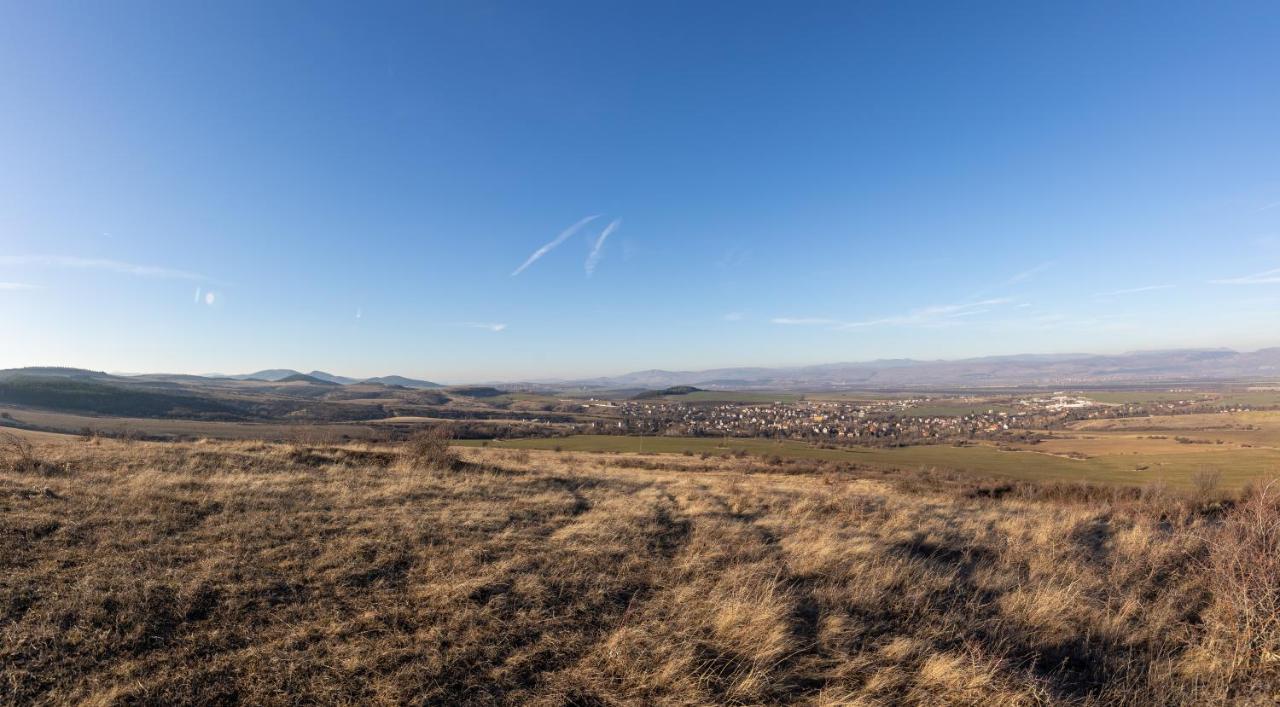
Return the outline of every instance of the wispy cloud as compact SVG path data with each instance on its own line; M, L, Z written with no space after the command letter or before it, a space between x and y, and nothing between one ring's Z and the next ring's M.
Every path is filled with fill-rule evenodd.
M0 282L0 291L20 291L37 289L36 286L24 283L10 282Z
M841 323L837 320L828 318L812 317L778 317L771 320L772 324L798 326L810 326L835 325Z
M495 333L504 331L509 326L505 323L466 322L461 322L456 325L469 328L482 329L487 330Z
M1097 293L1093 297L1105 298L1155 291L1173 289L1174 285L1164 284L1166 285L1152 285L1129 288Z
M199 281L211 281L209 277L195 272L171 268L138 264L106 259L99 259L62 256L38 255L0 256L0 265L29 265L62 268L103 270L127 275L167 279L179 279Z
M1004 284L1011 285L1029 280L1044 271L1052 267L1053 262L1045 262L1018 273L1009 278Z
M823 317L783 317L773 318L770 322L780 325L809 326L826 326L836 330L844 330L878 326L943 326L957 324L956 320L989 312L994 307L1014 302L1009 298L990 298L976 301L932 306L913 310L904 314L854 321L845 321Z
M722 316L724 321L736 322L744 320L746 316L744 312L729 312Z
M1210 284L1229 285L1247 285L1270 284L1280 284L1280 268L1279 268L1239 277L1222 279L1210 280Z
M585 217L563 231L554 239L533 252L522 264L511 273L513 277L518 275L534 263L566 240L588 223L600 217L598 214Z
M595 269L603 253L603 247L607 238L621 225L621 219L616 219L605 227L596 240L592 249L585 262L585 271L588 276L593 275Z
M1258 209L1258 212L1262 212L1277 208L1280 208L1280 201L1275 201L1277 202L1270 203Z
M911 311L905 314L860 321L842 323L836 328L849 329L879 326L916 326L933 325L937 323L987 312L993 307L1010 303L1014 300L1008 298L991 298L971 302L929 306Z
M1030 317L998 320L986 322L983 325L996 331L1019 332L1077 331L1085 332L1108 331L1132 331L1137 329L1131 315L1119 313L1086 317L1076 317L1061 313L1047 313Z

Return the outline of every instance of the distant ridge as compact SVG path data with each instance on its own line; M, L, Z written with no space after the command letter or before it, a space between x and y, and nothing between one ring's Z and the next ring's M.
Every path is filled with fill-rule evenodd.
M68 367L34 366L0 370L0 380L25 376L42 377L46 378L53 377L82 379L111 380L119 377L104 372Z
M365 379L358 382L381 384L391 386L398 386L421 389L440 388L445 387L441 384L424 380L414 379L396 375L390 375Z
M342 384L335 382L319 378L312 375L298 373L280 379L274 382L283 383L288 383L301 382L305 383L329 386L338 386Z
M901 359L791 367L749 367L686 371L647 370L613 377L560 381L559 385L607 389L661 389L680 385L723 390L921 389L1029 386L1066 386L1260 380L1280 380L1280 348L1269 348L1251 352L1239 352L1227 349L1191 349L1131 352L1117 355L1067 354L1033 354L930 361Z
M1139 351L1110 355L1072 353L1058 354L1030 354L929 361L898 359L788 367L742 367L688 371L646 370L621 375L585 379L490 383L459 387L472 395L489 387L510 390L554 391L568 389L643 392L685 386L714 390L780 390L809 391L850 389L879 390L924 390L1017 387L1064 387L1229 382L1280 382L1280 346L1247 352L1224 349L1191 349ZM439 383L396 375L380 376L361 380L319 371L304 374L292 369L267 369L248 374L204 377L211 380L226 380L278 382L289 380L348 385L363 383L419 389L446 388ZM28 367L0 371L0 380L17 376L123 381L128 379L182 381L200 377L180 375L143 374L126 377L69 367Z
M324 382L342 385L349 385L362 383L375 384L421 389L443 388L443 384L396 375L383 376L364 379L359 379L316 370L305 374L293 369L265 369L254 373L223 376L211 375L207 377L237 380L247 380L273 382L279 382L298 376L304 376Z
M291 369L266 369L255 373L234 375L228 376L228 378L239 380L252 380L272 382L276 382L286 377L297 375L302 375L301 372Z
M670 396L679 396L702 391L702 389L692 386L684 385L670 387L660 390L643 391L630 397L636 400L659 398Z
M358 382L357 379L329 373L317 370L314 370L306 374L306 375L319 380L341 385L346 385Z

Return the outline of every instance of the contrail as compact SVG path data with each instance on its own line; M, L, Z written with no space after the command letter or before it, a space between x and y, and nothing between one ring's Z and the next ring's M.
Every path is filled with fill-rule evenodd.
M1240 277L1224 279L1210 280L1210 284L1230 285L1280 284L1280 268L1270 270L1250 275Z
M521 265L510 274L514 277L518 275L535 262L570 237L586 224L599 217L598 213L584 218L563 231L553 240L537 250Z
M1105 292L1098 293L1093 296L1097 297L1111 297L1123 295L1143 293L1153 291L1172 289L1174 285L1153 285L1129 288Z
M103 270L136 276L201 281L213 281L208 277L199 273L162 267L158 267L104 259L41 255L31 255L27 256L0 256L0 265L32 265L52 267L90 269Z
M591 276L602 255L602 249L606 240L621 224L621 219L616 219L609 224L601 233L597 239L585 263L586 275Z

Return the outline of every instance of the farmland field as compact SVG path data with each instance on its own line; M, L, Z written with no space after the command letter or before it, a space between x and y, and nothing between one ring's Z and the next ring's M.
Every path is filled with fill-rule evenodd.
M936 400L932 400L904 408L900 414L924 417L950 417L989 413L1015 412L1016 408L1006 403Z
M1163 402L1196 401L1216 406L1227 407L1240 405L1258 407L1270 407L1280 405L1280 391L1272 390L1253 390L1232 388L1216 390L1144 390L1122 391L1085 391L1078 394L1101 403L1114 404Z
M1177 435L1214 440L1221 439L1239 444L1280 447L1280 411L1246 411L1248 412L1157 416L1091 420L1074 423L1070 429L1081 433L1112 432L1140 433L1172 436Z
M722 391L701 390L693 392L675 395L668 395L653 399L671 402L709 403L767 404L777 402L787 403L796 401L802 398L801 394L777 392Z
M1181 487L1191 486L1195 474L1205 471L1219 471L1226 486L1239 487L1254 479L1270 478L1280 473L1280 449L1181 445L1173 441L1157 446L1135 439L1133 447L1126 446L1123 439L1113 439L1113 447L1097 450L1099 454L1082 459L1065 457L1072 450L1072 440L1055 440L1042 450L1027 445L1011 452L986 443L966 446L932 445L893 448L847 447L828 449L801 442L746 439L584 435L558 438L508 440L486 443L498 447L600 452L727 455L739 450L749 454L807 460L841 461L885 468L910 469L925 467L1018 479L1065 481L1083 481L1137 485L1158 481Z
M1094 391L1081 391L1079 395L1098 402L1110 404L1189 401L1198 400L1207 400L1212 397L1210 393L1204 391L1190 390L1110 390Z

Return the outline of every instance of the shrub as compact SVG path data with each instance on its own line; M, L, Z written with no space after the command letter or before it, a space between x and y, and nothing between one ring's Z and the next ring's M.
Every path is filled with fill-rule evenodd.
M1234 691L1248 693L1267 686L1258 683L1280 678L1280 489L1273 483L1248 489L1237 507L1225 518L1209 559L1209 573L1214 602L1208 621L1213 639L1224 661L1226 687Z
M1221 473L1213 469L1204 468L1197 471L1192 475L1191 481L1195 490L1195 499L1202 503L1207 503L1213 500L1220 485L1221 479Z
M22 473L33 473L45 471L45 465L36 455L33 445L25 438L9 433L2 433L0 437L0 468L4 468L10 471Z
M452 469L457 467L460 461L449 445L453 438L450 429L442 425L420 431L409 440L404 453L405 457L411 465L445 469Z

